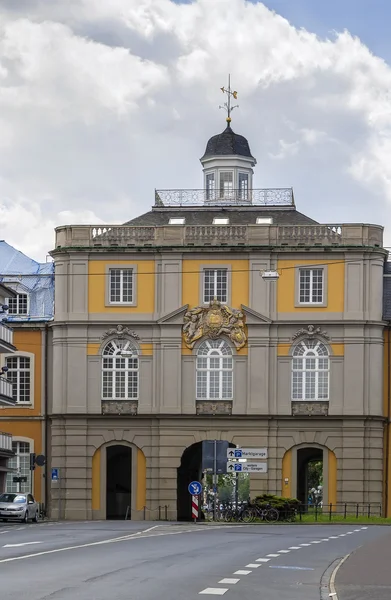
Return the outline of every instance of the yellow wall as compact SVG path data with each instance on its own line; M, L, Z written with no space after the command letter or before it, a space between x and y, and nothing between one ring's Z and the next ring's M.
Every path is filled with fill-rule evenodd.
M231 294L230 306L234 308L240 309L242 304L248 306L249 300L249 260L221 260L217 256L215 260L183 260L182 291L182 306L187 304L191 307L200 305L201 293L200 287L202 275L201 271L203 266L208 266L221 265L231 267L231 285L230 296Z
M291 489L292 481L291 483L292 475L292 450L288 450L285 454L283 458L282 465L282 497L291 498ZM288 484L284 483L286 478L288 479Z
M89 261L88 294L88 309L90 313L153 313L154 311L155 285L155 261L116 261ZM136 306L105 306L106 294L106 284L107 280L106 267L111 265L120 265L125 268L128 266L137 265L136 282Z
M146 504L146 458L141 449L137 449L137 485L136 508L138 510L142 510Z
M282 357L285 356L289 356L292 347L292 343L280 343L277 347L277 355ZM330 344L331 349L334 356L344 356L344 345L343 343L339 343L337 344Z
M345 267L341 261L333 260L329 260L325 258L323 261L315 260L299 260L295 259L291 260L279 260L277 266L280 276L277 283L277 312L281 313L304 312L344 312L344 289ZM327 306L323 307L319 306L309 306L295 307L295 294L299 291L295 289L296 271L296 267L315 266L321 264L327 266Z
M92 510L99 510L101 506L100 500L101 488L101 450L99 447L94 454L92 460Z
M333 504L334 507L337 503L337 459L334 453L330 449L328 452L328 504Z
M24 416L28 417L40 415L41 411L42 370L42 332L27 329L14 330L14 344L19 351L34 353L34 362L35 366L34 371L34 408L21 407L3 408L0 411L0 417L9 416Z

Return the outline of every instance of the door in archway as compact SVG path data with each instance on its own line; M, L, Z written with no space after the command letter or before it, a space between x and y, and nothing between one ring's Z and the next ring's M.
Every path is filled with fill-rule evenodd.
M309 501L311 489L316 488L320 485L323 485L323 464L324 458L322 449L315 447L311 447L307 448L302 448L297 451L297 499L306 505L314 501L314 499Z
M131 507L131 490L132 468L132 451L130 447L122 445L107 446L106 453L106 519L122 519L126 516L127 507Z

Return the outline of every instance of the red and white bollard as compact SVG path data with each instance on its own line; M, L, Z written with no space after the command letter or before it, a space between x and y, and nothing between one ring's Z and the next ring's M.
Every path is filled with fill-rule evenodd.
M198 519L199 517L199 496L192 495L192 517L194 520L195 523Z

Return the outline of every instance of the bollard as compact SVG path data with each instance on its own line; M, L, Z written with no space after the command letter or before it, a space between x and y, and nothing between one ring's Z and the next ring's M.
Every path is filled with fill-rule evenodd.
M331 522L332 518L332 503L330 503L329 508L329 519Z

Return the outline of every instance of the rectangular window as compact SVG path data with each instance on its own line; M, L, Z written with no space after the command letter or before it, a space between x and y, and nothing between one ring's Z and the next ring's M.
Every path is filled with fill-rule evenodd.
M131 304L133 301L133 269L128 269L114 268L109 270L110 292L110 303L118 303Z
M11 493L28 493L31 489L30 453L30 444L27 442L12 442L12 449L15 454L9 461L8 464L10 468L15 469L15 472L7 474L6 485L6 492ZM27 481L22 483L17 483L12 480L17 476L27 477Z
M233 174L232 170L227 172L220 172L220 198L231 198L233 195Z
M239 177L238 175L239 181L238 180L239 188L239 198L242 200L247 200L248 198L248 174L246 173L239 173Z
M216 298L219 302L225 303L227 302L228 292L228 273L227 269L204 269L204 286L203 300L205 304L210 302Z
M29 357L21 356L13 356L6 359L6 366L8 367L7 376L7 380L11 382L13 387L13 399L18 404L27 404L31 402L31 362Z
M17 294L16 298L6 298L6 303L9 307L8 312L9 315L28 315L28 294Z
M304 268L299 270L299 303L304 304L322 304L324 295L324 274L323 269L319 268L311 269Z
M229 223L229 218L224 218L214 217L213 220L213 224L216 225L228 225Z
M256 224L261 225L269 225L273 224L273 218L271 217L257 217L256 220Z
M206 196L207 200L214 200L215 198L215 177L214 173L210 173L206 175Z
M185 223L185 219L184 217L174 218L174 217L169 219L169 225L184 225Z

